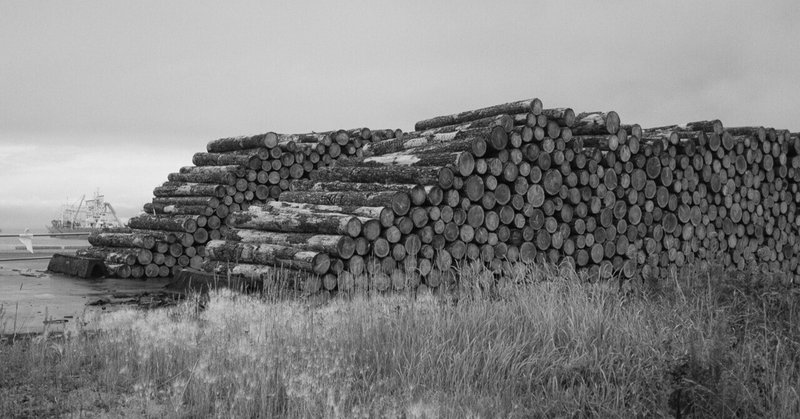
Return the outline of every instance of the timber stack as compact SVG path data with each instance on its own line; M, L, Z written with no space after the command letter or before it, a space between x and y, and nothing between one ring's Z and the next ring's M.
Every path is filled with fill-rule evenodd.
M718 119L644 129L637 124L622 124L616 111L576 112L569 108L545 108L539 99L530 99L418 121L413 132L355 130L303 135L268 134L211 141L206 152L195 155L195 167L183 168L158 189L145 215L132 220L126 240L98 241L96 252L107 252L108 265L144 265L133 238L150 234L160 246L182 243L162 253L163 265L201 267L212 273L236 275L260 281L274 281L283 275L309 293L446 287L457 282L459 269L471 263L484 264L500 276L519 262L569 264L588 278L607 279L615 275L627 280L672 275L684 268L716 262L738 269L754 267L793 280L799 273L800 139L787 131L760 127L725 128Z
M229 215L255 204L261 204L277 199L294 180L308 179L310 173L341 158L359 156L365 144L395 137L401 130L375 130L363 128L319 133L287 135L270 132L264 134L220 139L208 143L206 152L195 153L192 164L168 175L166 182L154 189L152 202L144 204L144 213L130 220L127 228L93 232L89 238L91 248L80 251L79 255L104 258L109 274L123 278L148 278L173 276L181 269L188 267L200 269L206 257L206 246L210 240L220 239L226 232Z

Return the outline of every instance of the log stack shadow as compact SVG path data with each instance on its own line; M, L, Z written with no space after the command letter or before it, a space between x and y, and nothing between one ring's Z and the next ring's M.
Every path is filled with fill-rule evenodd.
M468 263L481 263L497 274L512 271L517 262L569 264L590 279L620 278L627 280L673 275L682 269L716 263L740 270L755 268L790 281L799 273L797 254L800 246L796 205L800 198L800 139L787 131L760 127L725 128L718 119L645 129L636 124L623 124L615 111L578 113L569 108L545 108L539 99L530 99L418 121L413 132L361 129L299 135L265 134L212 141L205 152L194 155L194 165L171 174L141 215L131 220L129 230L93 234L86 254L103 255L110 270L122 277L170 276L186 266L260 281L286 274L308 294L337 291L442 288L456 283L459 269Z

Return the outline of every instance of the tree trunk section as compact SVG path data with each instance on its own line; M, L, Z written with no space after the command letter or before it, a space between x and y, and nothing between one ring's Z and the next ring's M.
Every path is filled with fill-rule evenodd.
M595 135L616 134L620 127L620 118L616 112L612 111L607 113L599 112L582 113L576 116L576 120L572 129L573 135Z
M223 138L210 141L207 145L207 151L211 153L218 153L232 151L251 149L260 147L271 148L277 145L276 137L274 133L267 133L250 136L242 136Z
M262 164L262 160L257 156L252 156L229 153L208 153L201 152L194 154L192 159L192 163L197 166L217 166L240 165L255 170L261 168Z
M473 172L475 163L474 158L471 152L435 153L420 151L413 149L406 152L401 152L358 159L344 159L337 161L337 166L342 167L374 167L378 168L398 166L403 166L420 167L431 166L438 167L451 166L455 167L462 176L467 176Z
M155 187L153 193L155 197L191 197L204 196L220 198L226 196L226 188L221 185L202 183L165 182L162 186Z
M215 210L209 206L195 205L184 206L180 205L167 205L150 203L146 203L143 207L145 213L159 215L200 215L208 217L214 214Z
M194 233L198 227L198 218L201 216L154 216L147 214L144 214L131 218L128 223L129 227L136 229L170 231L179 232Z
M538 116L542 111L542 102L537 98L532 99L502 104L479 109L462 112L450 115L440 116L420 121L415 124L415 130L420 131L468 122L504 114L515 114L531 112Z
M221 170L219 171L201 171L181 173L170 173L167 179L171 182L194 183L200 183L226 185L235 185L238 176L233 172L225 170ZM214 166L208 166L212 168L218 168Z
M411 203L408 193L402 192L389 191L383 192L285 192L281 194L281 201L319 205L350 206L385 207L390 208L394 211L396 215L406 215L410 209Z
M253 206L246 211L232 213L228 218L228 224L235 228L292 233L308 233L342 235L357 237L361 234L363 224L373 219L338 213L305 211L290 211L285 208L276 208Z
M236 242L220 240L215 240L208 243L205 249L209 259L226 262L245 263L269 265L307 271L322 275L327 272L331 263L330 258L327 254L319 252L302 250L297 248L270 244L263 244Z
M404 184L437 185L439 182L439 172L443 169L439 167L394 166L393 166L386 167L326 167L318 169L310 174L311 180L319 182L341 181L342 182L371 183L377 180L392 184Z
M267 204L270 208L287 208L297 210L306 210L312 212L329 212L346 214L350 214L361 217L378 219L382 225L386 227L391 226L395 218L394 212L389 208L381 206L376 207L358 206L317 205L313 204L279 201L273 201Z
M207 206L213 209L218 208L221 202L219 198L214 197L196 196L189 197L156 197L151 200L153 204L165 206L169 205L182 206Z
M130 248L141 248L150 250L154 248L156 244L156 238L149 234L137 232L121 233L104 232L95 230L89 235L88 240L91 245L97 247Z
M264 244L268 244L284 246L296 248L302 250L320 252L343 259L349 259L355 254L355 242L350 236L336 235L323 235L311 233L283 233L253 230L243 229L230 229L224 235L225 239L232 241L237 241L245 243Z

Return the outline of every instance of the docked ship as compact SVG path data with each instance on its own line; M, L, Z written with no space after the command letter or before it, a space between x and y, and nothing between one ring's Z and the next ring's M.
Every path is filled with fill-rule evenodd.
M62 206L59 217L52 220L50 226L46 226L48 231L52 234L73 233L88 233L96 229L122 227L123 223L119 220L113 207L110 203L106 202L103 195L98 190L94 194L93 199L86 199L84 194L78 204L66 204Z

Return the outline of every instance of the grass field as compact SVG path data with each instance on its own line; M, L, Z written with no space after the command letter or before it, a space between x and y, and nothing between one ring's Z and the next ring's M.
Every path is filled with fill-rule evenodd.
M459 289L444 293L412 295L362 295L322 302L315 300L290 301L218 291L207 297L197 296L174 308L150 311L125 310L91 319L61 339L36 338L0 346L0 417L28 416L243 417L632 417L800 417L800 313L798 289L774 283L768 275L748 273L697 272L634 287L587 283L568 271L530 267L490 288L490 275L477 269L464 274Z

